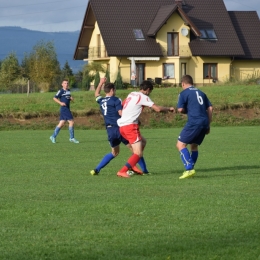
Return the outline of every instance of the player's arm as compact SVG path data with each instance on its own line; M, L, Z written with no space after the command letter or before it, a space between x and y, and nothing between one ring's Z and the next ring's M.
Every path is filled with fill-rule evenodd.
M117 111L121 118L122 114L122 110L119 110Z
M210 124L212 120L213 108L214 107L210 106L207 108L207 112L209 121L209 127L206 133L207 134L211 133L210 132Z
M99 83L95 91L95 97L101 96L100 95L101 89L104 84L105 84L106 80L106 78L101 78Z
M212 120L213 108L214 107L210 106L207 108L208 119L209 117L209 119L210 124Z
M175 111L174 107L167 107L159 106L155 104L153 104L151 108L155 111L158 112L175 112Z
M187 113L185 109L183 108L178 108L178 112L184 114L186 114Z
M53 100L61 106L66 106L66 104L65 103L60 101L58 98L54 97Z

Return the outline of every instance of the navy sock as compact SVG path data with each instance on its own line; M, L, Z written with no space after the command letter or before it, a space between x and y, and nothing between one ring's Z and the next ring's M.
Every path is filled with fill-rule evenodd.
M138 163L142 171L142 172L147 173L149 172L146 167L146 163L144 159L144 157L141 157Z
M98 165L95 169L96 169L96 171L100 172L100 170L106 166L111 160L115 158L113 154L111 153L107 154L106 154Z
M183 148L180 152L180 156L184 165L185 169L188 170L194 169L193 168L194 163L187 148Z
M69 127L70 139L73 139L74 137L74 127Z
M191 153L191 157L193 161L194 164L194 166L196 162L198 157L198 151L192 151Z
M57 126L54 131L53 135L52 135L55 139L57 135L58 135L61 128L60 128Z

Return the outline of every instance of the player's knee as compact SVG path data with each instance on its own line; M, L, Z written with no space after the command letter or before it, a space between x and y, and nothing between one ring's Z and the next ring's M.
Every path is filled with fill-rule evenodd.
M112 153L114 157L118 156L119 155L119 151L113 151Z
M176 147L179 151L185 148L186 146L186 145L180 142L177 142Z

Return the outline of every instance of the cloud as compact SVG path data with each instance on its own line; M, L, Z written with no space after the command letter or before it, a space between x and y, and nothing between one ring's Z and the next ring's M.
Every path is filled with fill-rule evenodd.
M50 32L65 31L76 31L81 29L81 27L88 2L87 0L58 0L54 1L48 0L13 0L11 1L5 1L5 3L0 3L0 26L18 26L33 30ZM251 10L258 11L260 17L260 0L223 0L228 10L233 10L235 11L240 10L247 11ZM152 0L156 2L161 0ZM106 0L110 2L114 0Z
M80 30L84 16L87 5L87 0L62 0L53 1L47 0L23 0L22 2L19 0L12 0L11 3L0 4L0 26L18 26L29 29L34 30L53 32L56 31L73 31Z

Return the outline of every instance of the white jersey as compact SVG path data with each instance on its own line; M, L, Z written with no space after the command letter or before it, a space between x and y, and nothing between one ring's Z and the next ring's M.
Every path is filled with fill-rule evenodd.
M117 123L119 127L131 124L138 124L138 119L142 111L145 106L150 107L154 106L154 102L146 95L145 95L141 92L131 92L127 97L123 103L122 116L117 121Z

